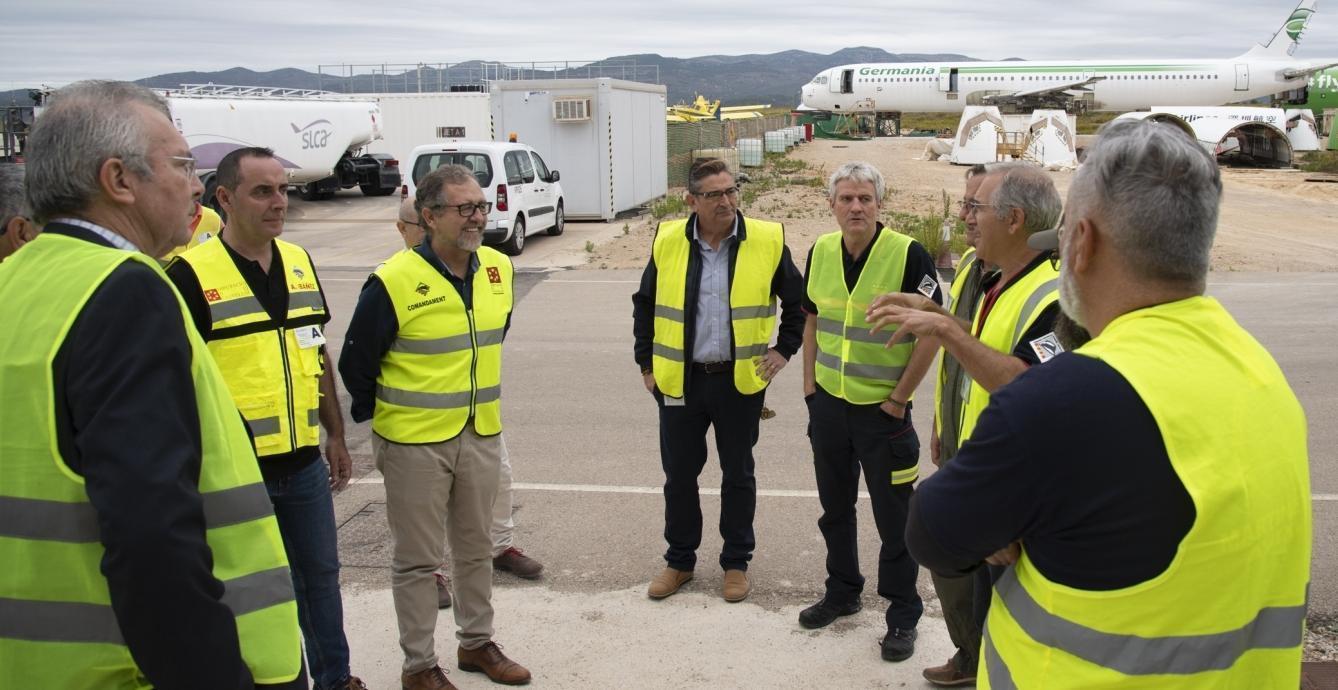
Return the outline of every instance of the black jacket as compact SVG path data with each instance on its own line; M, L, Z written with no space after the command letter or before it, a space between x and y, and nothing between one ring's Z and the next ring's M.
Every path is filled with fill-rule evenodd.
M802 310L803 278L794 264L788 247L783 247L781 258L771 281L771 293L781 301L781 310L779 331L774 349L788 360L801 347L805 317ZM658 272L652 255L643 274L639 288L632 297L633 313L634 357L638 365L643 368L651 367L653 344L655 296ZM696 313L702 261L700 245L692 238L697 219L693 213L684 228L690 247L684 305L684 350L686 357L690 359L694 342ZM732 285L739 246L748 239L746 221L742 214L737 213L737 241L730 244L729 277ZM685 391L690 387L692 367L687 367L684 384ZM731 332L731 350L733 345Z

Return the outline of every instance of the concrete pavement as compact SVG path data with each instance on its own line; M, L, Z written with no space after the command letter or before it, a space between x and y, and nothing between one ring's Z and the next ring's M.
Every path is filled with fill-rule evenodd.
M695 687L858 685L878 687L926 687L919 670L946 661L951 651L927 575L921 573L920 590L927 603L915 657L893 665L877 657L884 603L868 583L863 612L822 631L805 631L795 621L799 610L822 595L824 549L815 523L819 515L797 361L780 374L767 397L778 417L764 422L756 451L758 480L757 551L750 569L755 591L745 603L727 604L720 599L719 536L714 531L720 475L713 459L702 476L705 531L695 580L670 599L654 603L644 596L645 584L662 565L662 508L655 408L631 359L631 296L638 271L581 270L537 272L539 249L548 243L551 257L578 257L587 237L620 232L621 224L572 224L563 238L536 237L517 264L519 300L505 347L503 410L517 487L517 545L547 565L544 578L532 584L501 573L494 578L498 641L546 687L598 686ZM1338 544L1332 527L1338 522L1338 470L1334 468L1338 379L1333 354L1338 335L1338 274L1213 274L1210 289L1277 357L1309 415L1316 534L1311 607L1316 614L1338 614ZM348 427L349 446L355 457L357 482L336 498L346 611L355 669L373 687L395 687L401 659L388 587L390 543L384 517L384 493L370 460L369 427L365 424ZM367 200L321 223L314 210L290 225L288 238L312 249L335 317L327 334L335 358L359 288L370 268L395 249L392 202L379 219L363 210L379 200ZM860 545L864 572L875 573L877 540L866 499L861 501ZM438 621L438 651L453 670L454 626L448 612ZM928 429L932 389L922 384L913 413L917 429ZM490 685L484 677L455 670L450 679L462 688ZM921 476L933 472L925 450Z

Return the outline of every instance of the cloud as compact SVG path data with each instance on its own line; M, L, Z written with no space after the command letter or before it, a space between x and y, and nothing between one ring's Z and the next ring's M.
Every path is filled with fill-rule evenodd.
M849 46L870 45L894 52L963 54L986 59L1017 57L1032 59L1181 58L1229 58L1269 38L1294 6L1293 0L1227 4L1203 0L1175 3L1131 0L1094 7L1090 4L1029 0L991 5L961 0L910 5L867 2L782 4L760 0L682 0L674 3L548 2L521 0L492 6L415 2L379 5L343 0L304 5L238 0L201 10L197 3L144 0L134 4L67 0L18 0L30 6L8 15L8 53L0 72L0 88L63 83L88 77L132 79L179 71L209 71L240 66L262 71L292 66L314 72L318 64L447 63L476 59L516 61L593 60L616 55L654 53L674 57L771 53L792 49L829 53ZM1296 57L1338 56L1338 16L1317 12Z

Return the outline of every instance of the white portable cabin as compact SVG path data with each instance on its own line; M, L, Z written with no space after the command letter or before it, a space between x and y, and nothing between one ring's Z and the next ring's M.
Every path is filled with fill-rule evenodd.
M463 140L492 140L490 102L489 94L481 92L433 92L429 93L407 93L355 94L359 98L376 102L383 117L382 139L368 146L368 153L388 153L407 166L407 158L416 146L435 143Z
M552 169L559 170L566 200L566 216L570 219L612 219L619 213L663 196L668 190L667 157L666 86L604 78L578 79L496 81L491 84L491 110L495 140L506 141L511 134L536 149Z
M954 164L965 165L992 163L996 161L996 156L999 133L1005 131L1003 122L998 106L966 106L959 122L957 134L953 142L953 149L948 161Z
M1071 124L1069 115L1064 110L1036 110L1031 115L1025 136L1026 148L1024 159L1047 167L1054 166L1076 166L1077 162L1075 129Z

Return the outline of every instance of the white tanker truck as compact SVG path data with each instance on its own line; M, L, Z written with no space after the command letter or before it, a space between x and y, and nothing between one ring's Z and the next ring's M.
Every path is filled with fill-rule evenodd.
M382 124L379 107L375 102L342 97L324 92L290 89L205 85L185 85L179 90L164 90L175 123L190 146L205 189L206 204L213 200L214 171L219 161L229 152L247 146L271 147L305 200L329 198L340 189L357 186L368 196L390 195L401 186L398 163L391 154L364 154L360 149L381 136Z

